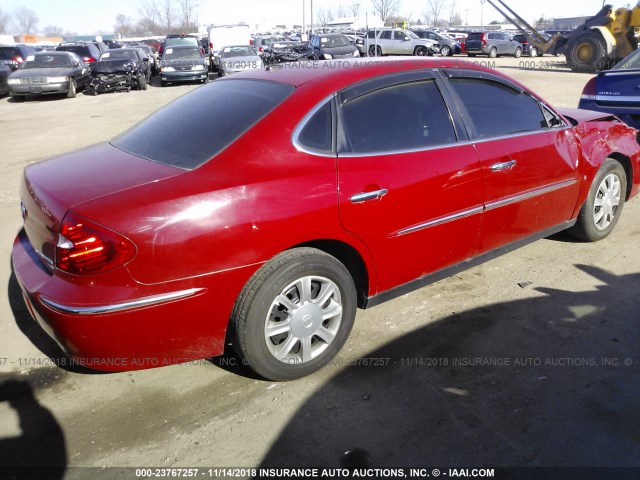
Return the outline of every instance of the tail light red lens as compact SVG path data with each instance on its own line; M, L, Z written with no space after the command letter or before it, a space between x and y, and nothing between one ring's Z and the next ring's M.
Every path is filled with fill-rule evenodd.
M582 93L581 98L587 100L595 100L596 98L596 78L598 77L592 77L585 86Z
M13 56L11 60L20 64L24 63L24 59L20 56Z
M483 46L486 46L487 45L487 41L486 34L482 34L481 41Z
M84 62L90 63L91 62L95 62L96 60L95 58L91 57L83 57Z
M213 45L211 41L209 44L209 48L212 50L213 49Z
M64 218L61 226L56 247L56 267L61 270L73 274L83 275L103 273L123 265L132 259L136 252L136 247L129 239L114 231L93 223L72 213L68 213Z

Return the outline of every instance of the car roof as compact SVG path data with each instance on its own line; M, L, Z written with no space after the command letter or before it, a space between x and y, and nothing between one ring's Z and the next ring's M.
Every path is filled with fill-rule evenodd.
M332 90L340 89L359 81L368 79L378 75L389 74L410 70L425 69L462 69L489 72L507 79L513 83L519 84L512 79L494 70L489 69L478 64L462 60L455 60L438 57L423 58L417 57L392 57L374 58L366 57L332 61L313 61L296 63L279 67L240 73L228 78L224 78L216 81L226 81L235 78L240 78L270 81L287 84L295 87L308 86L320 86L325 83L330 84Z
M167 48L169 48L174 50L189 49L198 49L199 51L199 47L195 45L172 45Z

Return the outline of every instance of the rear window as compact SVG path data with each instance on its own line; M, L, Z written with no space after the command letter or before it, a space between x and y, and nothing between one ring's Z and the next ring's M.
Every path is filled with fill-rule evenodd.
M472 33L468 35L467 40L481 40L483 35L482 33Z
M169 104L113 140L111 144L120 149L140 157L160 163L190 170L200 166L221 152L295 91L293 86L270 82L234 79L214 83L197 89Z
M20 56L20 53L18 49L13 47L0 47L0 60L10 60L15 56Z

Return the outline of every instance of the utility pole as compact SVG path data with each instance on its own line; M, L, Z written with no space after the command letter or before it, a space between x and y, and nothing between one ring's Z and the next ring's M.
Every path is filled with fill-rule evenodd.
M483 18L483 12L485 1L486 0L480 0L481 4L481 27L485 26L484 25Z

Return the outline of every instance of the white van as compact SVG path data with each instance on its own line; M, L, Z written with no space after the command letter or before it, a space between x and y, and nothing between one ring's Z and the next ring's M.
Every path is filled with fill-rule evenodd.
M222 48L226 46L241 45L250 45L251 38L248 24L233 24L231 25L211 25L208 29L209 52L210 60L210 65L215 69L217 64L217 58Z

